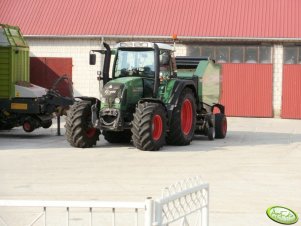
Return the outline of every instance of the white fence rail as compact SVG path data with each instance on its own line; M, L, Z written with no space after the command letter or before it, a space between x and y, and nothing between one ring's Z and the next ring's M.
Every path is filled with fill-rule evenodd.
M133 225L137 226L140 225L149 226L178 225L185 226L190 225L209 226L209 185L202 182L199 177L195 177L179 182L164 189L160 198L155 200L151 198L147 198L144 202L115 202L93 201L45 201L23 200L0 200L0 225L9 226L16 225L15 220L12 225L5 217L5 208L12 208L10 214L17 215L16 208L22 208L22 210L29 208L38 208L39 212L35 211L35 215L29 223L23 223L26 221L21 221L22 225L26 225L30 226L41 225L45 226L52 225L51 220L54 217L50 210L57 209L63 210L64 220L58 224L70 226L73 218L70 217L71 210L79 209L89 215L87 221L80 224L85 226L102 225ZM104 211L111 215L110 224L108 221L100 223L100 218L98 215ZM117 223L116 219L118 219L120 214L117 210L127 215ZM125 221L125 217L128 221L131 217L130 223ZM17 219L13 215L13 220Z

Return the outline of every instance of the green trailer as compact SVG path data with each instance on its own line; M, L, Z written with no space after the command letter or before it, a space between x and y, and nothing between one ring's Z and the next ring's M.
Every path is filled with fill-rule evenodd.
M21 81L29 82L29 48L20 31L18 27L0 24L0 29L0 99L10 99L18 96L18 93L16 93L14 85L18 82Z
M55 87L49 90L30 83L29 66L29 47L21 33L20 29L15 26L0 24L0 130L6 129L10 129L14 127L23 126L23 129L27 132L31 132L38 127L49 128L52 123L53 113L61 109L60 112L73 103L73 98L63 97L55 90ZM66 78L62 77L57 83Z

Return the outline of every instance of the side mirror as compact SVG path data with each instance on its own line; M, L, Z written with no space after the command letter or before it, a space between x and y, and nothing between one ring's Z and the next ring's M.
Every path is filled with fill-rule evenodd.
M96 63L96 54L91 54L90 52L89 61L90 66L91 65L95 65Z

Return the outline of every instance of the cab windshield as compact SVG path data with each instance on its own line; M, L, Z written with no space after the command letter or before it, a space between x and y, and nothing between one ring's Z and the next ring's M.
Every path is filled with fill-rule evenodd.
M146 77L153 78L155 73L154 70L154 50L150 49L151 50L140 50L134 49L136 50L118 50L118 52L115 69L114 73L115 77L122 77L133 76Z

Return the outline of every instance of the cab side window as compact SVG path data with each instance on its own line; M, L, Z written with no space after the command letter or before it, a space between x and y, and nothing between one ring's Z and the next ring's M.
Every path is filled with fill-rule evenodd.
M170 51L165 50L161 50L160 53L160 76L162 76L166 77L170 76L172 71L171 58Z

